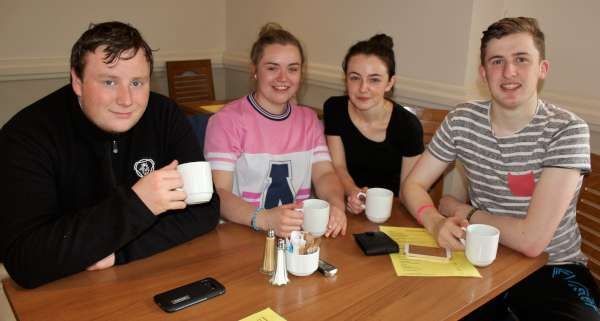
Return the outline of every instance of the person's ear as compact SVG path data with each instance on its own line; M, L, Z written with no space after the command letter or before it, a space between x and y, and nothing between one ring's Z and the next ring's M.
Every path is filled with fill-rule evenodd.
M540 80L544 80L547 75L549 71L549 61L547 60L542 60L540 64L540 74L539 76Z
M77 96L81 97L82 93L82 79L79 78L73 68L72 67L70 71L71 79L71 85L73 90Z
M257 80L257 66L253 64L252 63L251 68L252 79Z
M388 84L385 89L385 92L389 92L394 86L396 82L396 77L395 75L391 77L390 78Z
M479 68L479 73L482 81L487 84L487 76L485 68L483 65L480 65Z

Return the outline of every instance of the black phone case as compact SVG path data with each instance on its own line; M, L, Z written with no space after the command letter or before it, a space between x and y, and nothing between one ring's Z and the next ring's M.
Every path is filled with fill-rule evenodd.
M167 312L174 312L209 299L219 295L224 294L225 290L224 286L214 279L209 277L159 294L154 296L154 301L158 304L160 308Z
M386 234L382 232L378 231L379 232L368 232L357 234L353 234L357 243L364 253L368 256L389 254L390 253L398 253L399 249L398 244L393 240Z

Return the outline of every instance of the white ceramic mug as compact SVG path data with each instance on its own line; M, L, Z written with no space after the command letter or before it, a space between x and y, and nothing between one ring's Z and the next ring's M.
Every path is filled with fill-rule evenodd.
M322 236L326 232L329 219L330 206L328 202L318 199L308 199L303 201L303 207L295 210L301 211L304 213L302 227L304 231L310 232L313 236L318 237Z
M302 255L298 254L294 254L286 251L286 269L292 274L296 276L307 276L311 274L317 270L318 266L319 257L320 249L313 253Z
M465 253L468 260L475 266L483 267L492 263L496 257L499 240L500 231L496 228L492 226L484 224L471 224L465 229L466 233L466 241L461 240L465 246Z
M178 165L177 169L183 180L183 190L187 195L185 202L190 205L208 202L212 198L213 192L212 172L211 172L210 163L205 161L200 161L196 162L192 162Z
M388 220L391 214L392 205L394 196L393 192L387 189L383 188L369 188L366 193L360 191L357 195L358 198L362 196L366 198L366 201L364 206L366 215L369 220L375 223L382 223Z

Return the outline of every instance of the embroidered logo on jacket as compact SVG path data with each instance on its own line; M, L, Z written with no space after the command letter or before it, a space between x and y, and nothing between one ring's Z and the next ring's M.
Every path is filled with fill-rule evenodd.
M155 162L151 159L141 159L136 162L135 163L133 167L137 175L141 178L147 175L151 172L154 171Z

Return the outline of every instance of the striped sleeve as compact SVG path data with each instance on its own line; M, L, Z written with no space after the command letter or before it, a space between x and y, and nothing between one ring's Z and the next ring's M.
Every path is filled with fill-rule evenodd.
M447 162L453 162L456 158L456 146L453 138L454 138L453 130L451 124L451 120L456 112L454 111L449 112L439 128L437 130L431 141L427 147L429 151L433 156L442 161Z
M584 173L588 173L591 169L590 158L590 137L588 125L581 119L570 113L565 113L559 117L555 117L553 121L549 123L545 130L555 131L550 140L547 151L542 161L544 167L555 167L579 169Z
M310 123L310 128L308 129L311 134L310 137L314 137L313 138L311 143L313 147L312 164L323 161L331 161L331 159L327 145L325 140L323 124L318 119L314 112L310 111L310 116L312 120Z

